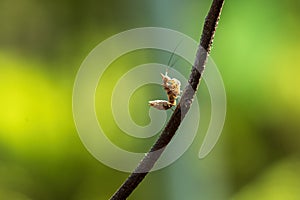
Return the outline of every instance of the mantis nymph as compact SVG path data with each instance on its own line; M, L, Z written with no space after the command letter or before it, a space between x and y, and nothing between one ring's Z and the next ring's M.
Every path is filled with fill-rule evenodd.
M162 79L163 84L162 85L167 94L168 98L168 101L164 100L159 100L149 101L149 105L160 110L167 110L176 105L176 100L179 96L181 91L180 88L181 84L180 81L174 78L170 78L167 74L167 70L165 74L165 75L161 73ZM168 67L172 58L177 48L181 42L180 41L176 47L175 47L174 51L171 56L168 62ZM174 62L173 66L175 64Z
M160 110L167 110L176 105L176 100L179 96L181 91L180 88L181 84L180 81L174 78L170 78L167 74L167 71L164 76L164 74L161 74L163 83L162 85L167 94L168 98L168 101L164 100L159 100L149 101L149 105Z

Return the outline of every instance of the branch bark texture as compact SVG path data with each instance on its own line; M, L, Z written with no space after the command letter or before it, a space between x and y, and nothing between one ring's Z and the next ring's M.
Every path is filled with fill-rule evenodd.
M185 89L181 97L180 101L163 131L158 139L146 155L141 161L137 167L134 171L120 187L111 198L111 200L123 200L127 198L144 178L152 168L163 152L166 147L169 143L175 134L183 119L189 110L193 101L196 92L201 78L205 68L205 65L211 49L214 36L224 2L224 0L213 0L211 7L205 21L201 37L199 46L196 54L196 58L189 79L189 84Z

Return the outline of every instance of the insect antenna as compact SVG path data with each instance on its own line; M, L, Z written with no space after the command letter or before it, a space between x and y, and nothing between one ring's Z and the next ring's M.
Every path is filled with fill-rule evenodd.
M166 72L168 72L168 69L172 67L176 64L179 59L177 57L177 59L170 67L170 63L175 54L176 51L180 44L182 43L183 39L180 40L180 41L176 46L173 51L171 56L170 57L168 61L168 65L167 63L168 68L167 68Z

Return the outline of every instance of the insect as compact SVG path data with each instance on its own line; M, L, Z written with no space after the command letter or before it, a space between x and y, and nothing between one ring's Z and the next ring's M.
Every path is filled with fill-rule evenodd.
M167 94L168 98L168 101L164 100L159 100L149 101L149 105L160 110L167 110L176 105L176 100L179 96L181 91L180 88L181 84L180 81L174 78L170 78L167 74L167 71L164 76L164 74L161 74L163 84L162 85Z
M159 100L149 101L149 105L157 109L162 110L167 110L171 108L176 105L176 100L179 96L181 92L180 88L181 84L180 81L174 78L170 78L167 73L169 72L166 70L165 74L162 74L161 72L162 80L163 84L162 85L167 94L168 98L168 101L164 100ZM177 45L174 50L168 62L168 66L169 66L172 59L177 48L180 44L183 41L181 40ZM173 65L175 64L174 62Z

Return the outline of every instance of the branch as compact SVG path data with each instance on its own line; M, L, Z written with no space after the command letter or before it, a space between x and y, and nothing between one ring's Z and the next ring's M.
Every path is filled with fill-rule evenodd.
M166 147L169 143L175 134L183 119L189 110L196 92L205 67L206 62L211 49L214 36L224 2L224 0L213 0L211 7L205 21L201 37L200 44L197 51L195 60L189 80L189 85L185 89L181 97L180 101L167 124L162 133L150 150L142 160L134 171L121 186L111 198L110 200L123 200L127 198L144 178L152 168L163 152Z

